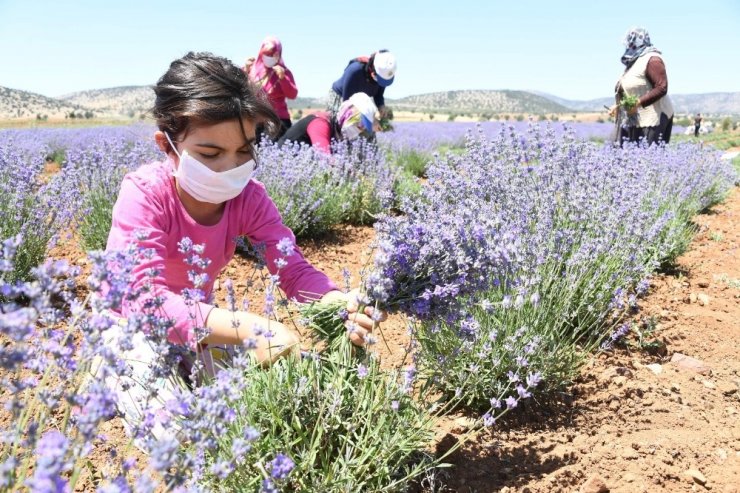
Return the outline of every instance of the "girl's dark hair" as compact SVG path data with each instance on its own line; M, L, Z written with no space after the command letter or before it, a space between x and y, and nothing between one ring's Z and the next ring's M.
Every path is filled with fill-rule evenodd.
M272 135L278 130L280 123L262 89L250 82L245 73L228 59L205 52L190 52L183 57L172 62L168 70L158 81L154 89L156 98L152 113L160 130L168 132L173 139L190 129L192 125L213 124L237 118L243 131L242 116L264 126L266 131Z

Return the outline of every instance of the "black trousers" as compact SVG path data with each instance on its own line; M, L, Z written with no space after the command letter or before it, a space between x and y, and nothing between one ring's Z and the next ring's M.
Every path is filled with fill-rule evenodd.
M256 134L257 142L261 141L263 137L267 137L270 141L276 142L283 136L292 125L291 119L280 119L281 124L278 129L277 134L271 137L268 135L266 133L263 125L257 125Z
M660 142L669 144L672 131L673 119L673 115L669 118L666 114L661 113L659 125L650 127L630 127L622 128L622 142L637 142L641 140L647 144L656 144Z
M697 137L699 136L700 125L698 124L696 124L695 127L694 136Z

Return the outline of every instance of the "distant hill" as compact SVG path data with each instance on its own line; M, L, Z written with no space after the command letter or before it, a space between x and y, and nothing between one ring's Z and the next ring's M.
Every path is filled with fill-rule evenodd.
M674 106L674 110L680 114L692 114L698 112L705 114L723 115L734 114L740 114L740 92L719 92L717 93L691 94L669 94ZM530 91L574 111L601 111L604 105L610 106L614 101L613 97L607 97L583 101L569 100L542 92Z
M94 110L108 117L126 117L133 118L146 113L152 108L155 98L152 86L122 86L112 88L82 91L73 93L59 97L60 100Z
M32 119L45 117L54 119L63 118L67 115L73 112L78 112L84 115L86 109L71 102L61 100L47 97L42 95L21 90L8 88L0 86L0 118L7 119Z
M151 86L126 86L76 92L55 99L25 91L0 87L0 119L64 118L74 112L76 118L138 118L147 113L154 103L154 93ZM391 109L404 111L468 114L472 115L517 113L540 114L568 113L587 111L603 111L603 104L610 105L613 98L607 97L585 101L575 101L540 92L509 90L456 90L415 95L397 99L386 98L387 104ZM740 92L722 93L671 95L677 112L682 114L700 112L706 115L740 115ZM290 110L325 107L327 100L326 96L317 98L303 97L288 102Z
M553 101L530 92L510 90L458 90L454 91L437 92L411 96L399 99L389 100L387 104L394 109L427 112L437 111L442 112L473 113L478 114L487 112L492 113L508 112L513 113L558 113L570 111L569 109Z

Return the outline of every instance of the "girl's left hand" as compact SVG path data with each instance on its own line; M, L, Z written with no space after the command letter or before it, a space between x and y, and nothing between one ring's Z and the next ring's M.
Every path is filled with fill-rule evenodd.
M273 69L275 73L278 77L278 79L282 80L285 76L285 70L282 66L278 65L274 65Z
M387 313L384 311L376 310L371 306L366 306L362 312L359 312L359 305L358 301L359 289L356 288L347 293L343 293L335 290L325 294L320 301L325 302L330 302L342 299L347 301L347 309L349 316L345 324L348 330L348 336L351 342L357 346L361 346L367 343L367 337L379 324L387 319Z

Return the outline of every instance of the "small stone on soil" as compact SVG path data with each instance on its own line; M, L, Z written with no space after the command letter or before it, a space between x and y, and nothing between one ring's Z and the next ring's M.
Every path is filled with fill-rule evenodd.
M701 485L705 485L707 481L706 477L698 470L696 469L688 469L685 473L686 475L690 477L697 483Z
M603 479L596 475L592 475L581 487L579 490L579 493L609 493L609 489Z
M680 353L674 353L670 361L674 365L680 369L692 371L703 375L711 374L711 369L707 364L700 360Z

